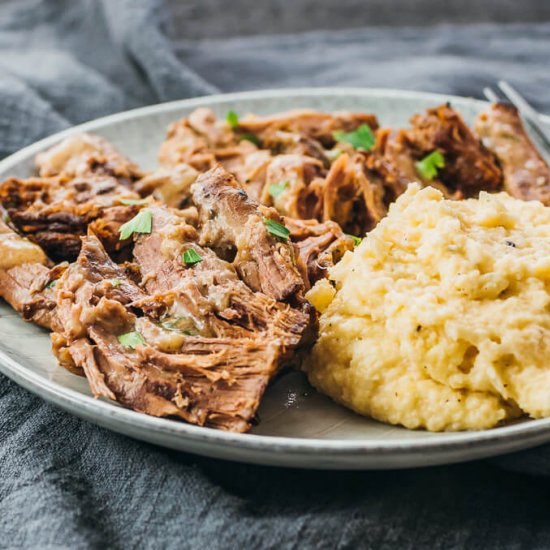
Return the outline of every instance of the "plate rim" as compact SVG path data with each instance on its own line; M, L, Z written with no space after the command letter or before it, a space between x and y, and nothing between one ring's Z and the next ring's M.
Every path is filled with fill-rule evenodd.
M210 444L225 444L238 449L263 451L267 450L282 451L291 455L324 450L336 456L372 453L383 455L404 451L415 453L456 450L471 447L486 448L497 442L513 440L515 444L547 433L549 438L550 419L531 419L526 422L477 431L444 432L436 436L430 435L410 439L372 440L327 439L312 437L293 437L230 432L197 426L171 419L154 417L125 408L115 404L86 395L40 375L25 366L24 359L16 359L0 348L0 372L34 394L73 413L79 408L86 417L92 421L97 416L140 429L153 431L164 435L177 436L199 443ZM383 95L391 99L427 100L437 102L452 101L473 103L481 107L489 105L487 101L465 96L386 88L334 87L302 87L296 88L258 90L202 96L156 104L112 114L73 126L34 142L0 161L0 171L8 170L29 157L71 135L85 131L93 131L112 124L174 110L249 100L291 97L349 96L364 97L379 97ZM544 123L550 125L550 116L540 115Z

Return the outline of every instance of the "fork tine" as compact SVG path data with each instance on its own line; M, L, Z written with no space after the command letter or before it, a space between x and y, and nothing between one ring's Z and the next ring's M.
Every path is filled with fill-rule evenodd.
M540 116L537 112L511 85L504 81L499 81L498 86L511 102L518 110L526 122L528 127L537 138L545 160L550 164L550 140L545 132L540 125Z
M498 96L497 95L494 91L494 90L489 87L485 87L484 89L483 87L483 93L487 99L487 100L491 102L496 103L500 101Z

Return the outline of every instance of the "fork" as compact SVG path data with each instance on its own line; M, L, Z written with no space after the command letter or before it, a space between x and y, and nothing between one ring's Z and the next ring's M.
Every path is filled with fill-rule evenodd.
M541 125L541 115L523 98L519 92L512 87L508 82L502 80L498 82L498 88L507 100L516 107L524 123L525 128L539 152L550 166L550 139L547 133ZM486 87L482 90L485 96L490 102L500 102L501 100L498 94L490 87Z

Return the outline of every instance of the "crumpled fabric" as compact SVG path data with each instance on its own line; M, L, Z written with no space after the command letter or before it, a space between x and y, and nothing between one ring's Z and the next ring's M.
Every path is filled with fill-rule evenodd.
M376 472L317 472L237 464L170 451L115 434L62 412L0 375L0 548L320 548L482 548L511 547L542 548L550 546L549 497L550 445L488 461L415 470ZM143 105L223 91L314 85L393 87L479 96L483 86L503 77L515 83L538 108L550 110L548 59L550 24L447 26L428 28L368 28L345 31L190 41L173 29L169 36L170 12L163 2L152 0L18 0L0 3L0 157L68 126L111 113Z

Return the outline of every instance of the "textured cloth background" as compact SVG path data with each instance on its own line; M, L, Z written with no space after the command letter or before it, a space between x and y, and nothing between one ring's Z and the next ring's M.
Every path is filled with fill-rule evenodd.
M492 461L399 472L308 472L234 464L167 451L105 431L62 412L0 377L0 548L354 548L546 548L550 546L550 447L545 447ZM189 36L201 36L188 2L186 19L174 19L161 3L150 0L20 0L0 3L0 155L5 156L24 145L74 123L135 106L220 91L304 85L347 85L399 87L479 96L481 87L503 77L517 85L540 108L550 111L549 85L550 23L399 28L364 28L345 31L190 41L183 30L195 28ZM526 14L538 13L535 0L521 4ZM194 3L198 18L213 1ZM232 11L247 1L230 2Z

